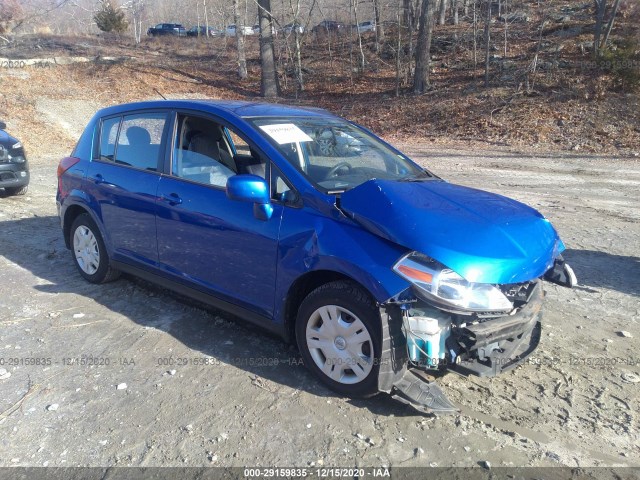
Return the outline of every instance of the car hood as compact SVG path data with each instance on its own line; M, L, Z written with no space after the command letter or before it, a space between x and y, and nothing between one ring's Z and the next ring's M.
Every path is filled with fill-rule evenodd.
M499 195L438 180L410 181L394 181L373 179L343 193L339 202L342 211L371 232L397 244L422 253L437 260L472 282L499 284L519 283L540 277L552 266L556 257L564 250L564 246L550 222L534 209L514 200Z
M11 146L17 142L17 141L18 140L11 136L3 130L0 130L0 144L6 147L7 147Z

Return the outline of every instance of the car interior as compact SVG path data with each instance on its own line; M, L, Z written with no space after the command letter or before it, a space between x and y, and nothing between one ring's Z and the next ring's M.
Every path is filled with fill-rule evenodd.
M176 176L200 183L224 187L228 178L239 173L249 173L265 178L266 172L266 164L253 150L248 154L232 154L234 150L225 131L224 127L207 119L191 116L179 116L172 172Z

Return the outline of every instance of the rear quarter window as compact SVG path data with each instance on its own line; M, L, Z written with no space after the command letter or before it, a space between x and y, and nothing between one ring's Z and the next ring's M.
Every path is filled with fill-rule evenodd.
M104 161L114 161L115 148L120 121L120 117L107 119L102 121L100 136L99 158Z

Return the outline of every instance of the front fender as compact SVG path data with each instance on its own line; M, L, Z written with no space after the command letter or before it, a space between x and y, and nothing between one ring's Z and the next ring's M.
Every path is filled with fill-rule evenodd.
M353 222L345 218L329 218L310 209L286 209L283 217L280 235L275 309L274 316L276 321L284 321L284 310L290 288L299 277L315 271L326 271L335 272L350 278L363 285L380 305L410 287L408 282L393 272L392 267L402 255L407 254L407 249L368 232Z

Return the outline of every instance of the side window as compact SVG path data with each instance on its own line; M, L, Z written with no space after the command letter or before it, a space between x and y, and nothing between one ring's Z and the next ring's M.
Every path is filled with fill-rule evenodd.
M115 162L121 164L145 170L156 171L160 152L160 147L167 116L165 113L147 113L124 116L118 137Z
M172 171L172 175L206 185L225 187L228 178L236 174L237 170L235 161L225 140L223 127L215 122L205 118L185 115L179 115L174 145Z
M251 150L249 145L240 137L234 132L232 130L226 129L228 134L231 139L233 147L237 154L244 155L251 155Z
M104 161L114 161L115 147L119 124L120 124L120 117L105 119L102 123L100 135L100 143L99 158Z
M289 182L275 165L271 164L271 199L275 201L291 205L295 204L298 199L298 195Z

